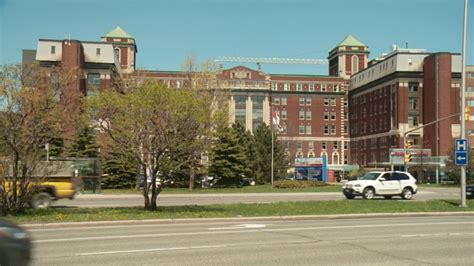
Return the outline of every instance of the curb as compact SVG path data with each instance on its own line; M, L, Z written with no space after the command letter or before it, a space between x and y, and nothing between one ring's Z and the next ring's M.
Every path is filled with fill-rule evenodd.
M340 219L369 218L405 217L447 216L459 216L464 215L474 216L474 211L458 211L456 212L421 212L399 213L378 213L356 214L315 215L285 216L270 216L248 217L211 218L182 218L134 220L102 221L75 222L26 224L20 224L22 228L31 229L54 228L63 227L84 227L93 226L116 225L135 225L159 223L161 224L184 223L218 222L247 221L258 221L299 220Z

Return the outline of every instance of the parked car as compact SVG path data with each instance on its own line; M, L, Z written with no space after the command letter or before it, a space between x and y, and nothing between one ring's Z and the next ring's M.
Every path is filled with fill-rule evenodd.
M466 187L466 198L469 199L474 199L474 183L472 184L467 184Z
M408 200L412 198L413 195L417 193L416 179L408 172L394 171L375 171L373 172L369 172L357 180L347 182L343 187L343 193L347 199L353 199L357 196L361 196L365 199L372 199L378 195L383 196L387 199L389 199L393 196L400 196L404 199Z
M29 234L21 228L17 226L10 222L4 220L0 220L0 265L5 266L12 265L16 265L20 266L29 264L31 256L31 242Z

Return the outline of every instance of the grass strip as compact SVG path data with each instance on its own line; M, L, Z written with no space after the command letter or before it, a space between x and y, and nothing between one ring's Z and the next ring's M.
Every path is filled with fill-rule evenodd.
M146 211L140 207L102 208L54 208L42 210L35 210L29 209L24 213L17 216L6 218L17 223L40 223L63 222L96 221L129 220L158 219L199 218L217 218L240 217L273 216L308 215L351 214L384 213L430 212L474 211L474 200L468 200L469 208L459 208L459 201L453 200L414 201L392 200L346 200L344 201L320 201L298 202L286 202L263 204L220 204L204 206L182 206L160 207L156 212Z
M320 187L296 188L274 188L270 185L257 185L255 186L247 186L240 188L208 188L204 189L200 188L196 188L192 190L185 188L165 188L162 190L162 194L196 194L219 193L285 193L308 192L341 192L341 185L331 185ZM129 189L102 189L101 192L103 194L140 194L143 192L141 190Z

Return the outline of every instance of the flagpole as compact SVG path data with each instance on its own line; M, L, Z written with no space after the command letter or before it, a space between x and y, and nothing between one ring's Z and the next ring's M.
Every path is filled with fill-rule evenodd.
M274 129L273 112L273 105L271 104L272 119L271 124L271 133L272 137L271 152L271 184L273 188L274 172Z

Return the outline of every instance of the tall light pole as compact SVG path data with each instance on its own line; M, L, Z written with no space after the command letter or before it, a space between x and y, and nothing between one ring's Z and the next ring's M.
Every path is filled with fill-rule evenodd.
M464 0L464 15L463 32L462 55L462 75L461 98L461 139L466 139L465 130L465 118L464 114L465 106L465 101L466 79L466 73L465 69L466 63L466 44L467 22L467 18L468 0ZM461 164L461 203L460 207L468 207L466 203L466 166Z

